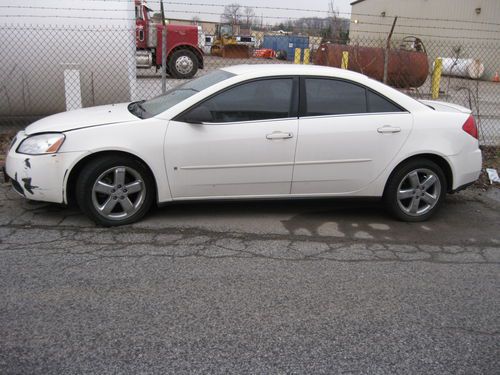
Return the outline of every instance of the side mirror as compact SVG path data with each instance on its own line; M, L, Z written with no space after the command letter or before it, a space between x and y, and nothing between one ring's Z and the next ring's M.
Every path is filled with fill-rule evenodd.
M189 112L184 116L184 122L191 124L201 124L205 122L210 122L212 119L212 115L208 108L207 108L203 106L200 106L195 108Z

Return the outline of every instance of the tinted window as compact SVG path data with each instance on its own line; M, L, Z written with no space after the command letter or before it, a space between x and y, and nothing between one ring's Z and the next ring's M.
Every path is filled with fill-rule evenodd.
M325 79L305 78L306 98L306 115L313 116L319 115L346 114L363 113L367 112L367 108L365 90L363 87L343 81L337 80Z
M373 113L378 112L401 112L400 108L381 96L367 89L367 96L368 106L369 112Z
M202 122L227 122L250 121L283 118L290 117L291 102L293 87L293 83L292 79L272 79L249 82L229 89L201 103L197 108L205 110L207 118L202 120ZM188 113L185 117L189 117Z
M129 106L129 110L133 111L133 113L142 117L151 117L159 114L195 94L215 84L223 81L234 76L233 74L223 70L217 70L212 72L167 91L166 93L152 99L140 102L135 102L140 104L138 111L133 109L138 106Z

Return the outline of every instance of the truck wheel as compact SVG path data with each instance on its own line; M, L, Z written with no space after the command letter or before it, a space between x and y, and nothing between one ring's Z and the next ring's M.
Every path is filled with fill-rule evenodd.
M172 54L168 63L168 67L171 75L175 78L183 79L192 78L196 73L198 69L198 60L194 53L187 49L182 49L176 51Z

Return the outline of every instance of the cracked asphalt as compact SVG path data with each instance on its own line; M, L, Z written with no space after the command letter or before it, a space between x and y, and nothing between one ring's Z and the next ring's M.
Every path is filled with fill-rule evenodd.
M279 374L289 373L376 374L499 374L500 365L500 205L472 191L449 197L441 212L430 222L414 224L395 222L373 201L331 200L188 203L160 208L136 225L109 229L96 227L74 208L29 202L14 195L6 184L0 185L0 374L236 373Z

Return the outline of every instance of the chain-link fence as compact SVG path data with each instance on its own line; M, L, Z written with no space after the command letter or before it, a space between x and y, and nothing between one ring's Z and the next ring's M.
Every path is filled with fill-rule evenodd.
M238 35L228 35L219 24L183 26L172 22L166 27L167 57L165 85L168 89L185 82L182 76L190 77L193 69L197 70L194 78L216 69L237 64L284 64L305 63L326 65L358 71L396 87L415 98L441 100L461 105L472 109L480 128L481 143L496 146L500 145L500 85L497 81L500 61L500 50L498 42L485 40L474 41L393 36L387 49L387 36L344 37L337 39L327 39L321 30L309 29L305 32L285 32L278 30L238 30ZM158 24L145 28L114 26L83 26L11 25L0 26L1 49L0 56L0 131L19 128L37 119L58 112L84 107L145 99L162 94L161 60L162 32ZM189 40L191 31L196 33L196 41Z

